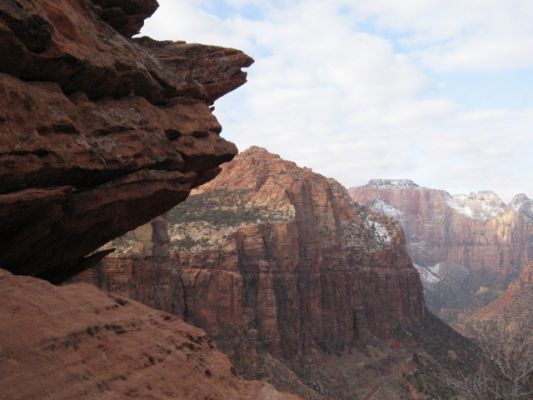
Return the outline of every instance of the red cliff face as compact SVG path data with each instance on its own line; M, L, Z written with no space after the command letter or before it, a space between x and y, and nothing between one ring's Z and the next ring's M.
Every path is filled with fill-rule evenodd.
M0 398L12 400L57 399L180 399L199 400L210 399L233 400L297 400L299 397L278 392L271 386L263 382L245 380L237 375L226 355L222 354L201 329L190 326L174 316L151 309L132 300L106 295L91 285L81 284L56 287L47 282L30 277L13 276L0 268Z
M405 250L402 231L391 220L370 214L353 203L339 184L258 148L252 148L238 157L236 161L225 166L219 178L196 192L191 202L175 209L169 214L169 235L177 250L186 302L185 317L219 337L223 336L235 346L242 339L260 343L272 352L290 360L301 360L314 350L341 351L369 334L389 336L395 323L421 321L424 317L424 306L417 272L411 265Z
M157 6L156 1L38 0L1 1L0 8L0 180L0 264L14 273L34 275L58 281L96 262L99 255L86 256L103 244L152 219L185 199L191 189L216 175L220 163L230 160L236 153L236 147L219 136L221 129L210 108L214 100L244 83L247 75L240 70L253 62L241 51L179 42L157 42L147 38L130 39Z
M422 278L425 284L428 303L433 310L454 315L466 308L476 306L479 299L474 296L482 286L494 290L502 288L519 273L523 265L533 258L533 202L523 195L517 195L510 204L506 206L492 191L453 196L444 191L420 187L410 181L374 180L365 186L350 189L350 195L354 200L397 219L404 229L409 253L414 263L420 266Z
M194 191L189 200L162 217L108 245L117 251L92 271L86 271L80 279L89 280L107 289L127 295L153 306L178 314L208 332L241 368L251 375L260 374L260 354L267 353L293 366L310 365L309 360L318 354L340 353L373 336L386 338L394 335L399 326L420 323L426 318L420 280L407 255L402 231L392 219L378 215L353 203L346 191L336 182L299 167L259 148L251 148L226 165L217 178Z

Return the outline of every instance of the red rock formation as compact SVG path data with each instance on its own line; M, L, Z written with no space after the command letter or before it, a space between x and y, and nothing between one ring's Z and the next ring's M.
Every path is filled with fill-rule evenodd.
M219 136L221 128L209 108L214 100L244 83L247 75L240 68L251 65L252 59L237 50L175 42L156 42L148 38L130 39L156 7L155 1L119 0L114 1L94 0L20 0L0 2L0 170L0 264L15 273L41 276L57 281L96 262L98 256L83 258L108 241L150 220L185 199L191 189L216 175L220 163L230 160L236 153L236 147Z
M241 370L253 375L259 373L265 352L296 368L310 368L313 363L308 360L320 354L341 353L372 336L391 337L399 326L417 324L425 319L425 310L419 277L407 255L402 231L392 219L378 215L353 203L344 188L336 182L299 167L259 148L252 148L224 166L220 175L194 192L187 202L173 209L167 216L135 231L109 245L117 248L117 252L80 278L170 312L177 313L196 325L204 328L231 356Z
M201 245L188 253L183 245L179 254L186 304L186 318L207 329L216 337L224 336L232 342L239 336L259 341L273 352L291 360L301 360L305 355L318 348L340 351L368 334L389 336L395 322L421 321L424 316L424 306L418 276L405 252L402 232L387 218L379 219L353 204L342 187L337 183L286 161L259 148L252 148L239 156L235 162L225 165L220 177L199 189L192 202L173 210L169 217L171 241L183 230ZM194 199L215 203L222 215L207 213L188 223L197 210ZM221 229L232 225L231 213L236 211L245 215L236 214L235 229L213 243L201 244L202 240L213 238L210 228Z
M44 281L30 277L16 277L4 270L0 270L0 399L18 400L49 399L123 399L127 398L148 399L233 399L296 400L300 397L281 393L266 383L255 381L246 381L236 374L228 359L200 329L188 325L175 317L121 297L106 295L91 285L81 284L56 287Z
M401 223L406 235L408 250L413 262L421 266L423 275L427 278L426 295L429 305L434 311L457 315L466 308L475 306L479 299L473 297L481 287L488 287L493 290L502 288L519 273L523 265L533 258L533 202L524 195L518 195L507 207L493 192L481 192L473 194L453 196L444 191L419 187L411 181L373 180L368 185L350 189L350 194L353 199L397 219ZM442 290L438 290L439 280L449 281Z

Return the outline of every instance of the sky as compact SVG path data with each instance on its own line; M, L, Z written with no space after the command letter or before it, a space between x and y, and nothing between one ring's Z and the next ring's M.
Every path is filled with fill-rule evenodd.
M371 178L408 178L423 186L447 190L452 193L467 193L480 190L492 190L509 202L514 194L524 193L533 198L533 1L529 0L292 0L159 0L160 8L145 24L141 34L160 40L179 40L238 48L254 58L255 62L248 70L248 83L215 102L215 114L223 126L223 136L237 144L240 152L252 145L258 145L323 175L334 178L347 187L363 185Z

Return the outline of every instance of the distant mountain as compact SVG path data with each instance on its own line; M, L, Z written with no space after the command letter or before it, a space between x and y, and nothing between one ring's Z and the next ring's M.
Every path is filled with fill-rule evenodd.
M516 278L525 264L533 258L533 201L523 194L516 195L509 204L505 204L493 191L483 191L466 195L452 195L445 191L422 187L409 180L397 180L375 179L364 186L350 189L349 193L354 200L375 210L398 220L404 229L409 253L421 275L429 308L445 319L452 320L465 310L485 305L499 295L509 282Z

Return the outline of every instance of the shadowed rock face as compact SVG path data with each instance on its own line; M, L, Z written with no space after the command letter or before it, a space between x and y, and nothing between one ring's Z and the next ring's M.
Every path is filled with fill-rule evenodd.
M530 263L524 267L518 279L512 282L504 293L499 297L487 305L466 316L463 320L459 321L458 325L465 325L485 322L498 321L504 321L511 326L514 324L518 325L523 329L529 329L529 336L533 337L533 313L532 309L533 301L533 262Z
M144 20L153 14L159 6L156 0L92 0L96 10L101 19L125 36L130 37L138 33L144 24Z
M247 76L241 69L254 61L238 50L176 42L157 42L147 38L129 39L142 25L142 21L154 11L157 5L156 1L118 0L17 0L0 1L0 151L0 264L14 273L40 276L53 281L59 281L95 263L101 255L86 256L105 243L148 221L184 200L191 189L217 175L219 164L232 159L237 152L235 146L218 136L222 130L209 107L217 98L243 84Z

